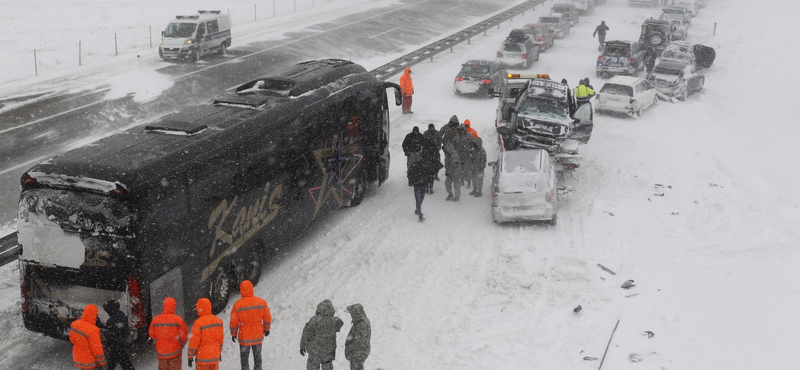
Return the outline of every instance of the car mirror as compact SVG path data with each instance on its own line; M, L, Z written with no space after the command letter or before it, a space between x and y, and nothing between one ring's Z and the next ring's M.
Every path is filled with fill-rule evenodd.
M165 31L161 31L161 37L164 38L165 36Z
M487 165L493 167L494 167L498 164L497 163L496 161L490 161L492 162L488 162Z

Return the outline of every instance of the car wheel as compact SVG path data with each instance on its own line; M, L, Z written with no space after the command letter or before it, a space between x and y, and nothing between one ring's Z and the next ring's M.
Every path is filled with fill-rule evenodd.
M199 59L199 51L195 49L195 50L192 51L190 55L189 60L192 63L196 63Z
M539 54L538 50L535 58L534 61L538 61L539 60L539 56L540 52Z
M557 224L558 213L556 208L556 211L555 209L552 217L548 222L549 225L554 226ZM554 206L555 207L557 207L557 201Z
M223 56L227 53L227 46L225 42L223 42L220 47L220 55Z
M353 187L353 196L350 202L350 207L354 207L358 206L362 202L365 197L367 186L366 180L359 174L356 178L355 183Z
M602 72L597 71L596 73L596 77L599 78L602 76Z
M455 95L462 95L460 91L454 88L454 90L453 90Z
M701 91L703 89L704 85L704 78L702 78L699 83L698 86L697 90L695 91Z
M651 104L651 107L655 107L658 106L659 102L659 101L658 97L654 97L654 98Z
M231 273L221 266L212 277L210 281L211 285L209 293L209 299L212 305L212 313L217 314L226 308L233 286L233 281Z
M687 99L688 93L688 87L685 86L678 98L678 100L683 101L684 101Z
M640 106L635 112L635 114L637 118L641 118L642 114L642 107Z

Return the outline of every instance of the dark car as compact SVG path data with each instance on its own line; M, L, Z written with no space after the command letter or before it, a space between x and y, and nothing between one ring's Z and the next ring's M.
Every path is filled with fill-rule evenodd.
M454 92L456 95L467 94L485 95L491 98L494 91L500 91L503 80L506 74L506 69L499 63L494 61L478 60L470 60L463 64L454 81Z
M554 45L555 36L555 32L549 25L538 23L534 24L526 24L524 28L533 30L531 35L542 53Z
M599 78L603 75L624 74L635 76L643 69L643 61L645 52L645 48L638 42L630 41L614 40L605 42L602 53L598 58L596 64L596 74Z
M642 23L639 42L653 49L660 55L667 45L675 39L674 35L675 27L671 20L657 19L649 18Z
M674 61L662 61L655 66L651 73L647 74L647 80L661 93L670 97L675 97L680 100L685 100L689 94L702 90L705 79L704 75L693 65Z

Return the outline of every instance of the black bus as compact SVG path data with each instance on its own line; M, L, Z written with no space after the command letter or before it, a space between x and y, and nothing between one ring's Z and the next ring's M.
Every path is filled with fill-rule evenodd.
M304 234L311 223L341 207L359 205L370 185L386 181L390 158L388 148L390 130L387 89L394 89L395 105L401 105L399 85L377 80L362 67L348 61L328 59L301 63L274 74L255 79L208 103L188 107L169 115L39 163L22 175L18 225L23 320L27 329L66 339L70 322L79 318L86 303L101 304L111 299L119 300L139 338L144 338L151 317L160 313L164 296L171 296L179 302L176 314L191 318L193 303L202 296L211 299L215 314L225 308L231 293L244 278L258 283L262 265L271 254Z

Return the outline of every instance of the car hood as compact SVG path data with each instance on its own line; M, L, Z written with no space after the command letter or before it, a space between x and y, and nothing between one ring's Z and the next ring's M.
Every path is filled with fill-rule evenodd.
M179 47L183 46L188 38L164 38L162 43L161 46L168 47Z

